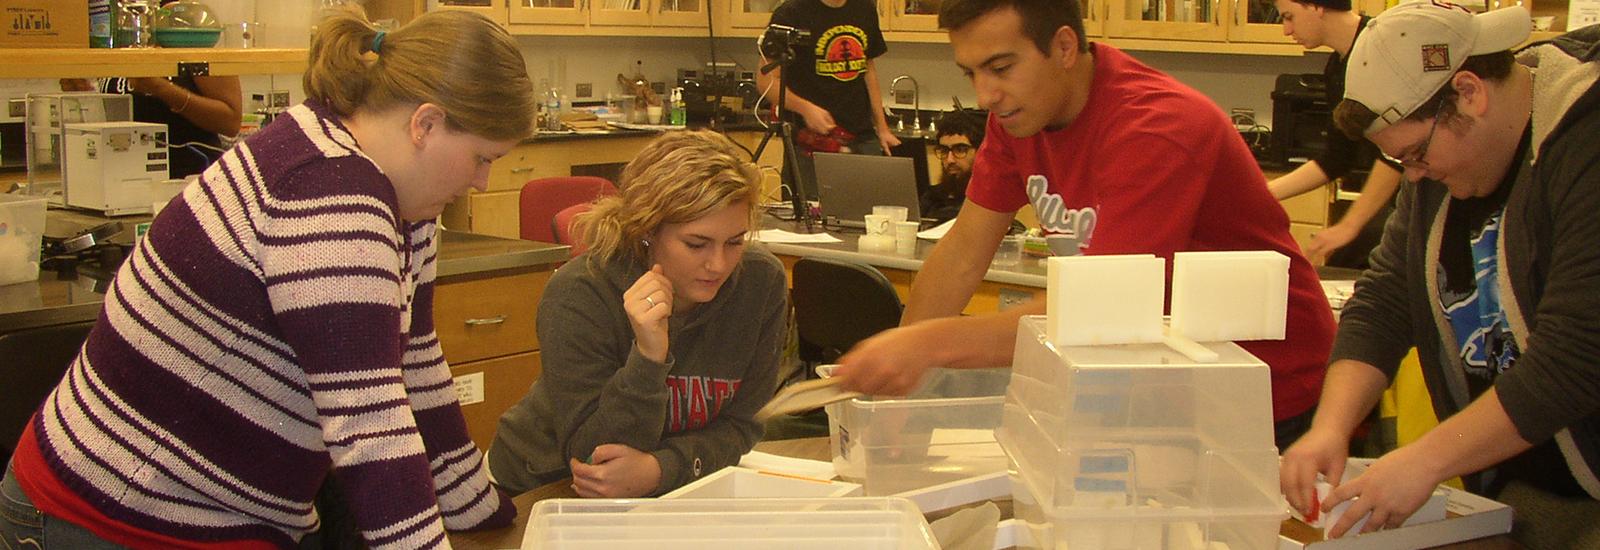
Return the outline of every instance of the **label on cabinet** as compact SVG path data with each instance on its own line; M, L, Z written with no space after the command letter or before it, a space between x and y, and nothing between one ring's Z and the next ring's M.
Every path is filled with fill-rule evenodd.
M454 377L454 385L460 405L464 406L483 402L485 398L484 385L484 372L478 372L470 374Z

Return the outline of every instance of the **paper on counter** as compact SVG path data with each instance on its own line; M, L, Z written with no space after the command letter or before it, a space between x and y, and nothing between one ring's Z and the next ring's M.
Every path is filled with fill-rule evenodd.
M945 235L954 224L956 220L954 218L944 223L938 225L934 227L917 233L918 238L937 241Z
M816 479L826 480L835 478L837 474L832 462L780 456L758 451L751 451L740 458L739 466L756 470L781 473Z
M842 243L841 239L826 233L802 234L779 229L766 229L758 232L757 240L768 243Z

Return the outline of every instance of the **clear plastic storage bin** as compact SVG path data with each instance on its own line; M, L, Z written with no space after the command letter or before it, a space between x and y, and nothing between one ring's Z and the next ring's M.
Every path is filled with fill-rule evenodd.
M0 194L0 285L4 285L37 280L39 273L41 239L46 223L47 198L9 194Z
M1036 541L1044 548L1153 549L1207 548L1217 542L1235 550L1276 548L1279 523L1288 515L1278 488L1278 456L1273 441L1269 367L1233 343L1203 344L1220 356L1216 363L1198 364L1161 344L1056 347L1047 340L1042 316L1021 320L1011 381L997 438L1013 462L1016 515L1030 526Z
M867 550L916 550L940 548L924 518L910 501L900 498L861 498L811 499L646 499L622 500L560 499L540 501L533 509L521 547L525 549L587 549L648 548L652 550L753 549L814 550L860 549Z
M890 495L984 474L1005 471L1007 460L994 435L999 426L1010 368L958 370L932 369L923 388L904 398L859 398L828 405L830 446L836 471L845 479L862 483L865 495ZM818 373L825 377L831 375L833 365L819 366Z

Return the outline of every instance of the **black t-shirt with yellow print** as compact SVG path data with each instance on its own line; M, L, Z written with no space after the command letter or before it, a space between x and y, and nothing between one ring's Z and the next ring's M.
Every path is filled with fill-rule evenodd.
M828 6L820 0L788 0L774 10L770 23L785 25L809 31L811 36L795 49L796 55L793 61L784 68L783 76L790 91L828 110L838 125L858 136L870 135L874 127L872 107L866 83L866 61L885 54L887 50L879 24L875 5L872 0L847 0L843 6L836 8Z

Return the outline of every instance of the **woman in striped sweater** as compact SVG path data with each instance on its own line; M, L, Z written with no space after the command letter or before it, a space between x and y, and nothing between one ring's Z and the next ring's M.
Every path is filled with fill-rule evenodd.
M98 321L79 356L26 429L4 479L0 535L62 547L260 548L292 546L319 526L313 500L328 473L348 503L355 524L370 547L448 547L445 530L505 526L516 513L509 500L488 481L464 423L431 320L438 237L434 219L451 199L486 184L488 165L530 132L533 94L521 56L508 33L481 16L449 10L425 15L387 35L348 15L321 22L303 84L308 100L226 154L162 211L115 278Z

